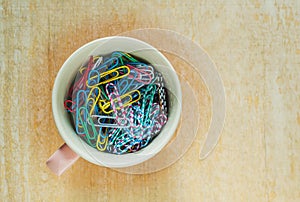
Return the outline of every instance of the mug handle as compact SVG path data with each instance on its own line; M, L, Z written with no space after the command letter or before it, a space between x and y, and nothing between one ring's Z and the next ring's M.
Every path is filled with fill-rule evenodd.
M49 169L57 175L59 176L64 172L79 159L79 155L78 155L65 143L47 160L46 164Z

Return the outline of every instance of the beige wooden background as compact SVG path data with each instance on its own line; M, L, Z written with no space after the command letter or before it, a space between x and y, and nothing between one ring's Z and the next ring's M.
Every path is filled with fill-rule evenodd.
M257 201L300 201L300 38L300 1L241 0L218 1L214 0L194 1L80 1L50 1L2 0L0 4L0 83L1 89L0 106L0 195L1 201ZM154 28L163 28L176 31L200 44L211 55L224 82L226 93L226 121L220 142L210 157L204 161L199 161L199 150L211 116L208 92L200 77L191 77L192 86L197 92L202 120L198 134L192 146L180 160L170 167L156 173L144 175L128 175L106 168L98 167L81 159L61 177L56 177L45 167L45 161L63 142L55 126L51 112L51 93L55 77L62 64L71 53L85 43L97 38L118 34L125 31L147 27ZM174 59L175 69L181 62ZM187 66L187 74L192 74Z

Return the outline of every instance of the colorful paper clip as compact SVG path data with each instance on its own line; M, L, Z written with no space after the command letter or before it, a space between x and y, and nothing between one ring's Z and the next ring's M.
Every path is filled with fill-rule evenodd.
M132 55L121 51L116 51L110 54L91 56L79 69L78 73L68 91L64 103L64 107L73 117L75 130L79 137L89 145L100 151L118 154L122 154L135 152L145 147L159 134L163 127L167 122L167 94L163 77L151 64Z

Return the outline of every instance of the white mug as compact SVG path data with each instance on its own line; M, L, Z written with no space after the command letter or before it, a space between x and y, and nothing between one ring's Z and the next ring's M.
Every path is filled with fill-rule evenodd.
M62 174L70 166L80 157L90 162L100 166L104 166L114 168L123 168L139 164L149 159L161 151L165 145L169 142L176 130L180 117L181 112L182 96L180 82L174 69L165 56L152 46L142 41L133 38L117 36L98 39L84 45L74 52L65 62L59 71L55 80L52 96L52 104L53 116L59 133L65 142L47 161L47 166L58 175ZM67 91L75 77L79 68L85 60L89 57L91 53L97 53L97 55L105 55L114 51L121 51L133 54L148 61L163 75L165 82L165 87L167 88L169 105L168 112L168 121L159 134L148 146L136 152L120 155L98 151L87 144L77 135L74 128L71 123L69 114L64 107L64 101Z

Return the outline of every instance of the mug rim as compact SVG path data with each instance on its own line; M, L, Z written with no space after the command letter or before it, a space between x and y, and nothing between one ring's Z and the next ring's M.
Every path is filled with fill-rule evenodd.
M116 165L107 163L99 162L92 158L82 149L72 143L70 136L72 134L67 134L68 131L71 132L68 127L64 125L62 116L59 108L58 97L58 93L62 87L60 85L62 81L64 75L70 64L74 58L86 49L90 48L92 46L98 47L95 45L112 39L133 40L136 42L140 43L150 48L158 54L160 58L164 60L169 67L175 72L174 68L166 57L158 50L152 46L143 41L134 38L121 36L111 36L97 39L87 43L82 46L73 52L65 61L61 67L55 79L54 85L52 91L52 111L55 123L60 135L68 146L76 153L81 157L88 161L97 165L117 168L126 167L138 164L143 162L149 159L161 151L167 144L173 136L178 125L181 113L182 95L180 84L179 80L176 73L172 79L176 79L177 86L175 86L176 94L176 98L178 99L179 109L175 111L180 113L173 114L174 118L173 125L170 137L166 138L165 142L160 147L156 149L156 151L149 155L145 158L134 164L129 164L125 162L121 164ZM137 155L141 154L140 149L140 151L132 153L131 154ZM105 153L112 156L117 154ZM71 79L72 81L71 75L68 81L69 84ZM80 139L76 134L74 128L73 131L78 138ZM130 155L129 153L125 156Z

